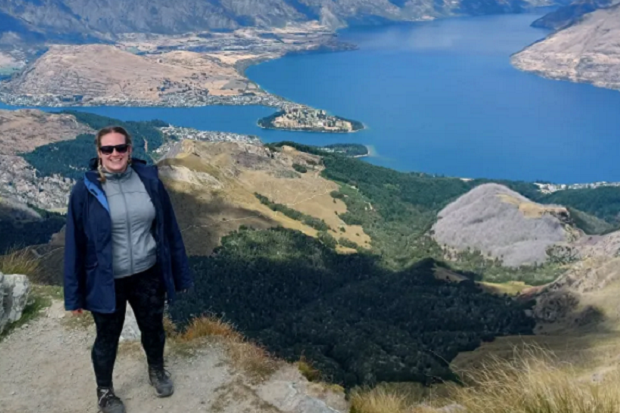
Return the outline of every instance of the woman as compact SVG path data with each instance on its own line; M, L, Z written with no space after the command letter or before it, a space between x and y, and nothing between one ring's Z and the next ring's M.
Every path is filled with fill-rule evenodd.
M97 157L91 160L91 169L74 187L71 193L67 216L65 246L64 282L65 309L79 315L84 310L91 311L96 325L97 335L92 351L92 359L97 385L97 397L100 410L105 413L125 413L124 405L114 392L112 377L119 339L124 321L127 302L132 306L142 337L142 344L147 357L149 381L160 398L173 394L173 383L164 368L165 335L163 325L165 295L171 303L176 292L188 289L192 283L184 245L168 194L158 176L156 167L132 158L132 140L126 130L120 127L108 127L99 131L96 137Z

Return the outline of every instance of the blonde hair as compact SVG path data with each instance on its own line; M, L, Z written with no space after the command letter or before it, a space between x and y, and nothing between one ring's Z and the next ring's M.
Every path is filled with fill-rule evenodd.
M113 133L119 133L125 137L125 144L132 146L132 139L130 135L127 130L122 127L118 126L109 126L99 130L95 138L95 144L98 151L101 146L101 141L104 136ZM103 171L102 161L99 156L97 169L99 174L99 181L103 183L107 180Z

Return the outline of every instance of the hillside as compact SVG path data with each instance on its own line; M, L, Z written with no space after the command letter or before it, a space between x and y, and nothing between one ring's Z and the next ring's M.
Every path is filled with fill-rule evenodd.
M315 22L292 24L282 28L241 28L233 31L168 35L129 33L124 35L113 44L54 44L39 46L12 47L4 52L6 66L0 68L13 75L0 84L0 98L10 104L24 106L66 106L103 104L114 105L148 105L191 106L213 104L257 104L279 107L288 103L281 98L264 93L252 82L242 75L243 68L252 63L276 58L288 53L319 49L330 50L348 50L351 46L337 41L333 32Z
M438 220L432 228L434 239L441 244L462 251L470 249L478 250L493 259L499 259L505 266L514 267L525 265L543 264L548 258L547 249L555 244L569 243L580 237L579 231L571 225L571 217L565 207L537 204L504 186L493 184L485 184L477 187L450 204L438 214Z
M619 235L585 235L576 226L588 224L592 230L618 224L620 189L615 187L561 191L544 195L535 184L509 181L466 180L415 173L401 173L337 153L340 147L320 148L290 143L263 145L249 137L217 135L220 141L209 141L209 133L175 128L161 121L125 122L76 111L58 114L90 131L115 122L127 127L135 138L137 155L158 164L160 174L171 195L197 280L195 289L183 297L169 314L181 330L190 326L195 314L212 313L235 325L246 336L288 362L303 358L320 371L321 379L344 385L347 389L384 382L419 382L427 384L458 379L449 363L459 366L466 351L476 361L479 355L517 339L501 337L518 335L522 341L537 342L543 331L550 342L560 342L562 327L605 328L606 324L597 324L612 306ZM13 225L5 242L32 246L34 255L41 258L41 269L32 280L52 285L61 283L62 247L62 216L42 217L48 228L30 213L44 213L35 209L21 213L31 226L0 216L0 225ZM16 156L44 177L79 178L92 152L92 135L83 132L72 139L54 140ZM548 246L557 243L568 247L565 256L550 256L554 262L541 263ZM519 280L540 286L528 290L525 284L498 285L485 282ZM526 288L521 300L498 294ZM444 246L453 239L459 241L460 255ZM577 291L557 297L551 292L567 288ZM585 293L576 287L593 274ZM604 293L586 297L599 286ZM36 118L41 112L18 112ZM561 314L547 324L542 318ZM586 312L575 306L574 294ZM606 309L597 311L597 299ZM29 240L17 237L31 232ZM44 230L42 235L29 228Z
M606 8L618 2L614 0L577 0L569 4L561 7L551 12L536 20L532 24L533 27L555 30L560 30L573 24L586 14L602 8Z
M512 56L512 64L519 69L553 79L590 83L596 86L620 90L620 46L617 41L620 36L620 5L616 5L609 8L600 10L587 14L578 22L551 35L545 39L528 47L522 51Z
M37 175L34 168L23 159L19 154L32 151L42 146L73 139L80 134L93 132L92 128L85 124L78 122L74 116L67 114L51 114L36 110L22 110L12 111L0 110L0 204L30 204L47 209L65 208L68 194L72 183L66 179L52 176L42 177Z
M259 89L240 75L232 66L223 64L219 59L191 52L170 52L155 56L139 56L109 45L61 46L57 45L49 48L47 52L25 71L3 84L0 88L0 92L16 95L27 95L34 100L40 100L49 95L56 95L88 105L115 104L138 106L149 104L176 106L181 99L187 99L199 102L206 100L208 95L223 96L232 96L250 92L261 93Z
M296 361L303 356L319 369L327 380L350 387L382 381L418 381L426 383L455 378L442 360L451 360L460 350L472 349L498 335L531 333L532 324L520 305L509 299L488 294L464 275L453 272L442 263L429 259L396 271L385 270L378 257L370 253L372 242L362 227L341 219L349 213L344 200L331 196L340 187L321 175L326 167L320 157L283 145L278 150L254 144L235 142L202 142L185 140L174 144L159 163L160 174L169 188L197 280L196 289L182 298L171 312L172 319L182 328L189 323L193 314L212 313L237 326L243 334L285 360ZM62 239L59 235L50 244L36 247L44 269L35 279L59 285ZM359 308L361 300L370 302L364 309ZM330 155L341 162L351 158ZM416 348L416 357L409 357L411 348ZM495 309L483 316L487 308Z

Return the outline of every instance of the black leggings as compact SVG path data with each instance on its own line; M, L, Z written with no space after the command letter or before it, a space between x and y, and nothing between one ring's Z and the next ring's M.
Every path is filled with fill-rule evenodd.
M92 314L96 325L97 335L92 351L92 359L98 387L112 387L112 378L119 340L124 322L127 302L129 302L135 314L137 322L141 332L141 339L149 366L158 367L163 367L164 358L165 334L163 324L163 318L165 298L165 287L159 267L157 265L148 270L128 277L115 280L116 306L115 312L110 314L93 312Z

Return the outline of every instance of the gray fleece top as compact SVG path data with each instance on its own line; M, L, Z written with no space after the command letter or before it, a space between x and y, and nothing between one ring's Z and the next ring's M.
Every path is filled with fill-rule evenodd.
M156 242L151 232L156 214L153 204L138 174L137 175L130 165L124 173L105 173L106 180L102 185L105 192L109 205L112 224L113 268L115 278L122 278L145 271L156 264Z

